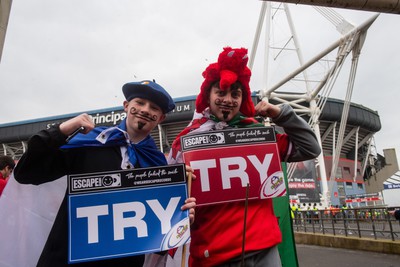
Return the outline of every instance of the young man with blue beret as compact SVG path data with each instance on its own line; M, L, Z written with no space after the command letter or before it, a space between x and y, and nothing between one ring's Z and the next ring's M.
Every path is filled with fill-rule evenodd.
M37 185L55 180L65 175L101 172L124 169L167 165L164 154L160 152L150 134L153 129L165 119L167 113L174 109L175 105L171 97L163 87L152 81L126 83L122 89L126 99L123 103L124 110L127 114L126 118L116 127L96 127L88 114L82 114L60 124L41 131L29 139L27 150L20 160L15 169L14 176L19 183ZM37 264L33 263L31 265L55 267L68 266L68 223L67 200L66 194L60 207L44 248ZM73 266L142 266L144 261L144 255L126 257L89 262L77 263ZM189 210L189 217L193 221L195 202L194 198L188 198L181 210ZM82 131L74 137L68 139L78 128Z

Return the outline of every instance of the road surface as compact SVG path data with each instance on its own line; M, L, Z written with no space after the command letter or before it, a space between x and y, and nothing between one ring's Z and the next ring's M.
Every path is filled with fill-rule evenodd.
M299 267L400 267L400 255L388 254L355 250L342 249L326 247L297 244L296 245Z

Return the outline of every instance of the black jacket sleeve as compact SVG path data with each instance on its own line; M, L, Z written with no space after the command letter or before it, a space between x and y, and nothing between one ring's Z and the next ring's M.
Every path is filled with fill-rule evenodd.
M59 148L66 143L66 136L61 133L59 129L59 125L56 125L46 130L43 130L31 137L28 141L28 148L17 164L14 173L15 178L19 183L26 184L34 184L36 185L55 180L66 174L65 154Z
M400 220L400 209L399 209L395 211L394 215L397 220Z

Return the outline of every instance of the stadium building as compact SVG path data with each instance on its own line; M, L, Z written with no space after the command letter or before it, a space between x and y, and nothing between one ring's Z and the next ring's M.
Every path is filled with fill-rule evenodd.
M313 128L324 151L316 160L288 165L289 190L292 203L319 203L341 205L349 202L355 196L367 195L365 182L385 165L384 157L374 153L374 134L382 128L378 113L363 106L350 102L359 57L367 31L378 15L374 15L358 26L347 20L334 10L326 8L315 9L333 23L341 38L331 44L308 61L304 62L288 4L274 4L267 1L262 5L248 67L253 70L253 64L256 57L258 42L262 34L263 24L273 27L271 13L278 20L277 12L284 12L290 35L277 38L264 38L268 40L288 40L284 44L265 43L265 55L270 55L272 50L280 51L274 57L274 61L281 57L286 61L299 62L300 66L272 86L264 84L265 88L259 96L253 92L253 102L257 103L260 98L266 98L274 104L289 103ZM18 122L0 124L0 154L12 155L17 161L27 149L27 140L31 135L56 123L60 123L79 114L75 113ZM177 105L175 109L167 118L152 134L160 149L167 153L175 137L189 122L193 116L196 96L189 96L174 99ZM98 126L112 126L118 124L126 115L121 107L87 111ZM347 91L345 100L334 99L329 97L339 73L348 55L352 55L350 73L347 85ZM1 1L4 8L0 9L0 60L4 42L12 0ZM393 12L397 9L385 10L379 5L379 1L373 1L368 5L346 4L346 8L384 12ZM290 93L295 88L300 88L299 83L304 83L303 93ZM272 31L267 30L266 34L287 33L281 30ZM316 1L315 5L332 6L322 1ZM287 57L292 50L298 54L293 58ZM264 55L265 67L267 62L270 57ZM288 93L284 93L286 85L289 85ZM318 66L317 71L313 72L313 66ZM325 70L321 72L320 66L325 66ZM262 75L268 74L266 67ZM365 200L362 205L370 204ZM319 72L320 76L314 74Z
M298 162L292 172L289 171L289 192L293 203L317 203L321 201L321 195L324 184L322 174L325 173L330 190L330 200L333 205L343 205L351 196L366 194L365 182L376 169L376 158L371 152L372 136L381 129L380 119L378 113L358 104L351 103L342 146L334 179L330 179L332 167L334 165L335 141L338 137L338 131L336 131L340 124L344 104L342 100L329 98L326 103L319 117L319 129L323 152L324 164L319 164L318 160L299 163ZM27 149L27 141L31 135L54 124L61 123L81 113L68 114L10 123L0 124L0 153L11 156L18 160ZM168 153L170 147L177 134L191 121L195 108L196 96L189 96L174 99L177 107L168 114L166 120L153 131L152 135L158 146L164 153ZM127 116L122 107L114 107L98 110L84 111L90 115L97 126L115 126ZM258 103L259 99L254 91L253 96L253 103ZM304 116L305 121L310 119ZM321 170L321 165L326 167Z

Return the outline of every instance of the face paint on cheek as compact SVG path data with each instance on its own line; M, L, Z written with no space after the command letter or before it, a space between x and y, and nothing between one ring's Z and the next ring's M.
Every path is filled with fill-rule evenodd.
M136 108L135 107L131 107L130 112L129 110L130 114L134 115L135 113L136 115Z
M216 104L214 105L222 105L220 104L224 101L222 99L218 98L217 98L214 103Z
M239 105L237 101L233 101L232 106L234 107L238 107L238 105Z
M153 115L153 117L152 115L150 119L153 121L157 121L158 120L158 116L157 115Z

